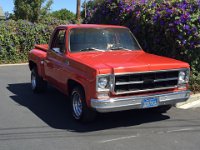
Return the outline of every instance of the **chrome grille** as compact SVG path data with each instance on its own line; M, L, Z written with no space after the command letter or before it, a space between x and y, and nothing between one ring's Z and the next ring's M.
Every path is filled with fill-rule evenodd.
M137 73L118 75L115 76L115 85L114 90L116 94L124 94L141 92L156 91L161 90L165 90L175 88L177 87L178 81L179 70L175 70L171 71L163 71L151 72Z

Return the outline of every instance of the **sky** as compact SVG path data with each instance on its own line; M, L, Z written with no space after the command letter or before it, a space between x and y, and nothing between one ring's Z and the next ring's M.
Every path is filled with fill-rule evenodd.
M76 1L78 0L53 0L54 2L51 7L51 11L59 10L65 8L75 13L76 11ZM4 12L7 12L12 13L14 8L14 0L0 0L0 5L3 9ZM81 2L84 2L84 0L81 0Z

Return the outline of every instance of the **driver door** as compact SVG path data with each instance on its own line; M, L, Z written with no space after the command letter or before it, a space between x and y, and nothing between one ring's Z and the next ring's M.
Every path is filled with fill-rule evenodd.
M64 28L58 28L55 32L54 36L51 43L49 50L47 53L47 57L45 65L45 73L47 76L49 82L55 86L59 88L59 77L61 77L59 70L60 70L63 62L64 62L65 58L66 44L65 45L66 37L66 29Z

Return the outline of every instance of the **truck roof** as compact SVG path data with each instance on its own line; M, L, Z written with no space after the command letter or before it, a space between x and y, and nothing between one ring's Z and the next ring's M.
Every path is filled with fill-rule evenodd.
M95 24L70 24L68 25L62 25L58 27L66 27L70 29L73 28L127 28L123 26L113 25L109 25Z

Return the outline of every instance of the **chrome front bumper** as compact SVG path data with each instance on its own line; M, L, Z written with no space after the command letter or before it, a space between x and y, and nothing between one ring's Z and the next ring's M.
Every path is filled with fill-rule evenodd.
M138 109L143 109L142 102L144 99L153 98L157 98L158 100L158 106L167 105L173 105L179 102L183 102L187 100L190 96L190 91L182 91L180 92L176 92L164 94L160 94L137 96L127 96L115 98L103 99L91 99L91 107L95 109L97 111L102 113L109 112L121 111L125 110Z

